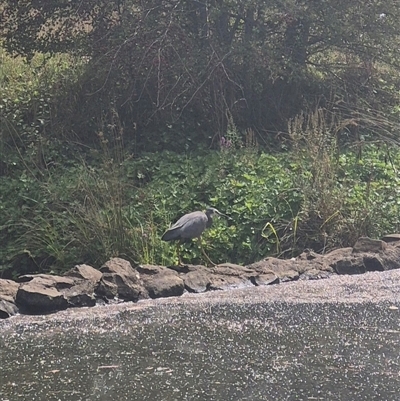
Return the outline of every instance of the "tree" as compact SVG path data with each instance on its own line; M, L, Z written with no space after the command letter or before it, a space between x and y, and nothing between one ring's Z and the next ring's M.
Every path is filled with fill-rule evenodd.
M380 108L376 93L380 94L386 105L393 105L394 100L390 93L379 91L383 84L394 89L398 83L397 75L400 64L398 52L399 34L397 27L400 11L396 0L365 2L358 0L275 0L267 2L260 0L239 1L235 0L175 0L61 1L30 1L2 0L2 29L6 50L29 57L37 51L49 53L70 52L89 58L85 81L81 88L83 92L76 110L86 116L103 115L110 105L117 109L127 131L138 127L139 143L145 147L169 143L172 135L183 143L189 139L206 143L211 136L225 133L229 114L240 128L252 128L267 141L269 131L284 130L288 119L304 108L328 97L350 109L362 107ZM391 83L389 71L396 71L396 80ZM83 119L75 119L81 128ZM80 127L73 127L76 133Z

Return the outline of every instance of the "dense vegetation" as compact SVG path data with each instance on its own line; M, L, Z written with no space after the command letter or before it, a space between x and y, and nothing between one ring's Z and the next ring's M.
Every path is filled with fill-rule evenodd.
M202 2L186 0L54 1L50 2L1 0L0 139L0 270L9 275L35 270L62 271L84 261L97 266L111 256L121 256L134 262L166 264L176 262L175 248L159 240L167 225L184 213L213 205L232 217L231 221L218 220L203 238L212 260L248 263L267 255L294 256L307 247L322 252L352 244L361 234L376 237L399 229L399 180L400 154L398 150L400 65L398 24L400 13L396 0L367 2L352 0L299 1L219 0ZM185 244L184 260L201 261L198 246Z

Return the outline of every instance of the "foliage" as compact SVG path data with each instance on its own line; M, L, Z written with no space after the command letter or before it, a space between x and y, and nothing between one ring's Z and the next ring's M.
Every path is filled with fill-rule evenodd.
M72 141L66 142L63 133L63 128L60 124L61 115L68 110L65 104L58 104L59 91L68 91L68 87L76 80L80 73L80 67L73 58L63 55L52 58L37 54L28 65L20 57L13 59L0 49L0 57L2 64L0 71L0 87L2 94L0 101L0 174L12 174L22 171L34 177L48 167L57 163L68 164L68 160L75 149Z
M203 234L203 244L211 259L218 262L249 263L269 255L295 256L306 247L325 252L340 246L350 246L361 234L376 237L399 229L399 185L397 174L400 158L399 151L364 146L362 159L358 159L357 152L332 153L332 144L323 150L319 147L319 159L299 150L285 155L271 155L250 148L232 149L183 155L166 151L136 159L124 155L119 159L114 153L105 155L91 164L82 161L73 167L52 169L40 182L23 176L1 181L1 210L8 210L7 217L3 214L0 233L3 246L1 255L3 268L11 267L20 273L24 263L35 270L63 271L78 263L88 263L98 266L111 256L124 257L132 262L169 264L176 262L175 247L159 239L169 224L185 213L212 205L230 216L232 220L216 219L213 226ZM191 263L203 262L199 247L195 242L183 246L183 259Z
M397 148L393 149L379 142L378 146L362 142L345 151L339 148L340 134L349 122L348 120L340 120L337 115L332 115L325 110L318 109L308 114L301 114L290 122L289 131L293 146L291 157L292 165L297 173L295 181L301 189L303 200L298 217L297 228L298 248L303 249L308 247L323 253L338 247L351 245L361 236L378 237L388 232L398 230L399 225L398 208L399 177L398 172L399 153Z
M192 210L204 209L208 205L212 205L231 217L234 222L227 222L220 218L215 223L213 227L204 234L204 241L212 259L226 261L247 262L268 254L272 247L271 242L261 237L261 232L266 222L279 218L290 218L293 210L300 199L291 187L291 179L279 158L269 155L241 150L221 151L187 157L168 153L163 155L152 180L146 188L150 191L155 206L162 204L161 212L168 211L171 221ZM191 258L200 256L198 250L188 250Z
M159 239L166 227L183 214L212 204L233 219L218 219L204 235L204 244L212 260L247 263L269 255L293 257L307 247L323 252L352 244L359 235L378 236L399 229L398 174L400 159L398 145L399 37L397 23L400 11L395 0L370 2L334 0L316 2L223 0L215 2L135 0L50 2L3 0L1 7L0 31L2 38L0 81L0 270L17 274L30 270L61 271L83 262L99 265L111 256L122 256L134 262L167 264L176 262L175 248ZM199 263L202 257L196 243L185 245L183 259Z
M271 132L286 131L287 120L303 110L320 102L325 106L332 104L346 112L349 119L372 110L386 111L397 107L399 59L399 32L397 27L400 11L396 0L368 2L356 0L299 1L223 0L217 2L138 0L106 1L90 0L83 2L76 0L51 2L4 0L1 8L2 16L0 26L5 48L12 54L19 54L30 60L38 52L51 55L62 53L73 54L79 62L86 61L81 80L72 88L73 96L67 96L70 115L62 120L65 131L77 135L80 141L93 140L97 122L110 118L109 109L116 109L136 151L150 151L177 148L181 151L195 150L200 143L204 147L217 144L220 137L225 134L232 116L240 130L253 129L263 144L278 146Z

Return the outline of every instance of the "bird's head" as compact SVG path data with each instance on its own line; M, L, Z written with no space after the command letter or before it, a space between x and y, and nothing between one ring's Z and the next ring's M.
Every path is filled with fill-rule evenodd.
M212 207L208 207L205 212L206 214L209 218L213 218L216 215L222 216L228 219L231 219L228 216L222 213L217 209Z

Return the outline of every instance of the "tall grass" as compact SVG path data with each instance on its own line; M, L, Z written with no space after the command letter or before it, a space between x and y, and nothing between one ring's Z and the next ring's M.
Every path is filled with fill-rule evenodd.
M54 269L63 270L72 264L89 262L97 266L112 257L122 257L134 263L153 263L159 258L160 248L164 246L159 237L159 230L152 218L152 208L151 199L143 199L148 208L137 208L135 202L141 190L126 178L126 165L128 157L124 149L123 140L123 130L119 123L116 111L112 123L104 125L98 135L101 144L92 165L82 158L76 167L63 171L50 171L40 183L43 197L46 201L47 207L41 211L40 219L34 222L22 219L21 223L25 230L20 240L21 248L27 249L30 255L39 256L40 252L46 254Z
M340 149L338 138L350 121L340 119L339 115L333 115L326 110L316 109L315 111L300 114L289 122L289 132L293 147L291 157L296 167L296 182L303 195L303 202L298 214L297 237L301 242L300 247L310 247L320 252L325 252L341 246L350 246L361 236L378 237L386 233L385 230L396 230L399 220L397 212L398 202L391 203L398 197L400 181L393 164L387 162L383 142L376 146L372 144L355 144L354 149ZM397 165L399 152L395 150ZM390 213L386 216L383 211L389 209ZM359 152L361 146L364 152Z

